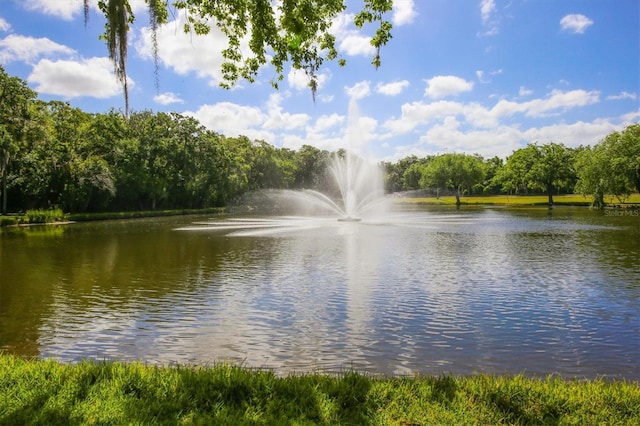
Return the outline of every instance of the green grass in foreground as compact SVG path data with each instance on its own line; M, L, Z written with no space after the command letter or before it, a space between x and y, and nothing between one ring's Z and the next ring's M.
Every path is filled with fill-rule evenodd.
M84 362L77 364L61 364L54 361L32 361L9 355L0 355L0 425L41 424L219 424L242 425L313 424L398 425L467 424L605 424L640 425L640 389L637 383L621 381L569 381L556 378L539 379L480 375L464 377L375 378L349 371L337 376L312 374L278 377L271 372L224 365L210 367L159 367L117 362Z
M466 205L494 205L517 206L537 205L548 206L548 197L545 195L497 195L495 196L464 196L460 198L461 204ZM417 204L442 205L455 205L456 200L454 196L443 196L436 199L435 197L409 198L397 198L396 203ZM576 194L569 194L567 195L558 195L553 197L554 203L556 205L587 206L591 205L591 198ZM625 200L625 204L640 204L640 194L633 194ZM612 196L605 196L605 203L611 205L620 205L618 199Z

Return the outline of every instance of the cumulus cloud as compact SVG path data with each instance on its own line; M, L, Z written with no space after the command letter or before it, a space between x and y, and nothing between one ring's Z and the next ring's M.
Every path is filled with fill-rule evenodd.
M406 88L410 85L408 80L401 80L403 81L398 81L387 83L378 83L376 87L376 92L389 96L395 96L401 93Z
M595 91L574 90L569 92L553 91L545 98L521 102L502 100L498 101L493 107L487 107L475 102L467 103L440 100L435 102L426 103L421 101L417 102L406 103L401 106L401 116L397 118L392 118L383 123L382 128L394 135L406 134L422 126L428 125L451 118L459 119L467 125L477 129L488 129L499 127L502 119L518 114L522 114L528 117L543 117L551 113L589 105L599 101L599 92Z
M7 63L15 61L19 61L33 64L39 58L46 56L51 56L60 54L71 55L75 53L74 50L66 46L58 44L47 38L35 38L12 34L0 40L0 63Z
M257 140L263 140L272 144L283 141L281 132L306 129L310 118L307 114L294 114L283 111L281 104L284 95L277 93L273 93L265 104L263 108L237 104L229 102L221 102L214 104L202 105L197 111L185 111L184 115L194 117L207 128L230 137L245 136Z
M183 103L184 101L177 95L171 92L164 92L166 93L159 94L155 96L154 96L153 100L157 103L162 105L166 105L178 103Z
M21 2L21 3L26 10L37 12L56 17L68 21L74 19L76 15L83 14L83 2L79 0L30 0ZM134 14L146 10L148 7L145 0L128 0ZM99 13L103 13L98 9L98 0L89 0L90 7Z
M454 96L466 92L471 91L473 87L473 83L456 76L436 76L426 81L427 85L425 92L425 96L432 98L439 98L449 96Z
M310 91L309 78L304 71L291 68L287 76L287 80L289 87L295 90L300 91ZM332 76L328 68L317 74L317 90L321 91ZM323 100L322 99L322 95L318 96Z
M362 99L370 95L371 91L370 90L370 81L362 81L357 83L350 87L345 86L345 93L351 98L357 100Z
M335 18L332 24L331 31L338 41L338 50L343 53L350 56L370 56L375 54L375 49L371 44L371 38L363 35L353 25L354 15L350 14L342 13Z
M30 11L34 11L53 16L69 21L73 19L75 15L81 13L84 4L80 1L41 0L32 0L30 1L21 2L24 8Z
M563 17L560 21L561 29L567 31L571 32L575 34L583 34L589 26L593 24L592 20L586 16L581 14L570 14Z
M345 121L345 117L336 113L333 113L329 115L323 115L318 118L313 126L308 130L314 133L318 133L326 131L337 126L342 125Z
M565 111L569 109L593 104L599 102L599 91L574 90L565 92L557 90L553 90L547 98L541 99L536 99L522 103L504 100L499 101L491 110L496 116L507 116L520 113L530 117L541 117L558 110Z
M198 77L208 80L211 86L217 86L223 79L221 66L224 61L222 52L227 46L228 38L214 25L208 34L202 36L184 33L182 29L187 22L185 11L180 11L175 20L159 26L156 33L158 48L158 57L161 63L181 75L187 75L194 72ZM150 28L142 28L141 35L135 45L136 50L141 57L147 59L152 59L152 36ZM247 49L243 41L243 50Z
M588 142L595 143L614 131L619 131L634 122L623 116L616 120L607 120L597 119L591 122L578 121L571 123L559 123L538 127L525 127L518 125L500 125L487 129L480 129L470 128L455 117L448 117L421 132L417 143L411 145L397 146L393 158L397 160L412 154L420 156L433 155L445 152L454 152L477 153L486 158L490 158L496 156L504 158L510 155L516 150L534 142L546 143L551 141L560 142L570 147L577 147Z
M414 0L396 0L393 4L392 22L394 26L400 26L412 23L417 15L417 13L414 8Z
M193 112L189 111L183 113L187 116L192 116L209 129L223 134L230 137L236 137L242 135L253 137L257 135L263 135L255 128L266 121L266 115L258 108L250 106L244 106L229 102L220 102L215 104L202 105L198 110Z
M267 103L267 117L262 126L264 129L273 130L291 130L305 127L310 118L307 114L293 114L283 111L281 104L282 99L282 95L278 93L271 94Z
M40 60L33 68L32 72L26 80L31 84L36 84L35 90L40 93L62 96L66 98L83 97L107 98L121 94L121 87L113 71L113 65L108 58L91 58L79 61L60 60L54 61L47 59ZM130 79L127 80L130 89L134 87L134 82Z

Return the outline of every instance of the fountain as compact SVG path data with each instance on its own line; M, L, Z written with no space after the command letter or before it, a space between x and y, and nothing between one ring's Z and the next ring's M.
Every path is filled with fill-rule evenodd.
M336 202L326 195L315 190L293 191L290 196L326 209L339 216L338 221L347 222L358 222L362 220L362 216L373 211L385 201L382 185L382 173L378 167L367 162L354 154L348 152L343 156L336 155L332 160L330 167L334 180L339 190L340 200Z
M233 235L267 235L303 229L311 229L335 223L337 217L337 222L358 223L364 219L375 222L376 218L384 217L387 210L384 205L390 200L384 196L382 171L379 165L369 162L353 152L364 145L363 134L355 101L350 100L346 136L346 150L341 150L332 157L328 168L333 178L335 188L321 192L317 190L267 190L245 195L238 203L244 209L248 206L252 206L253 218L239 218L221 221L195 223L194 226L178 228L182 230L220 229L233 231ZM255 218L255 213L268 212L269 218ZM287 216L273 216L284 212Z
M358 222L362 220L362 216L372 212L384 203L383 176L379 166L366 162L363 158L353 153L354 149L363 145L363 131L360 127L360 121L356 102L352 98L349 104L347 135L347 150L334 155L329 168L339 190L340 200L336 202L325 194L314 190L294 191L290 196L326 209L339 216L338 221L345 222Z

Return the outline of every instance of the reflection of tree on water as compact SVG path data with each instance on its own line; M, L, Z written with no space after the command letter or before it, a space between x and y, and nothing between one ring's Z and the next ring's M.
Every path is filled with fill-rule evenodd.
M450 210L397 211L383 222L340 223L333 219L266 218L263 222L238 218L216 222L230 226L198 225L179 232L173 229L195 219L185 218L72 225L60 236L26 246L25 239L0 235L2 247L2 345L13 353L37 340L30 354L52 356L65 360L82 357L141 358L150 362L195 362L200 364L228 360L250 366L279 368L283 372L352 367L386 374L423 372L428 373L518 372L525 368L531 375L552 370L576 377L610 374L628 377L637 372L637 361L631 361L637 339L638 300L635 282L637 243L629 240L633 218L606 218L599 212L573 209L563 217L563 209L541 210L470 209L464 214ZM15 285L5 286L7 276Z

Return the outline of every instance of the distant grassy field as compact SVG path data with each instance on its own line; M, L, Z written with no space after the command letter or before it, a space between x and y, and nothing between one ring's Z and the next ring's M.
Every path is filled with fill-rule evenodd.
M209 367L160 367L118 362L82 362L78 364L63 364L52 361L36 361L0 354L0 425L90 424L245 425L513 425L523 424L640 425L640 389L637 382L566 380L558 378L534 379L521 376L417 377L376 378L349 371L339 375L308 374L279 377L272 372L225 365Z
M544 206L548 205L548 197L545 195L498 195L496 196L465 196L460 198L462 205L491 205L524 206L539 205ZM435 197L413 198L400 198L396 199L396 203L415 204L442 205L455 205L456 200L454 196L444 196L437 199ZM559 195L553 197L554 204L559 205L588 206L591 204L591 199L580 195L572 194L570 195ZM640 204L640 194L634 194L625 200L625 204ZM605 199L605 203L615 205L620 204L616 197L608 196Z

